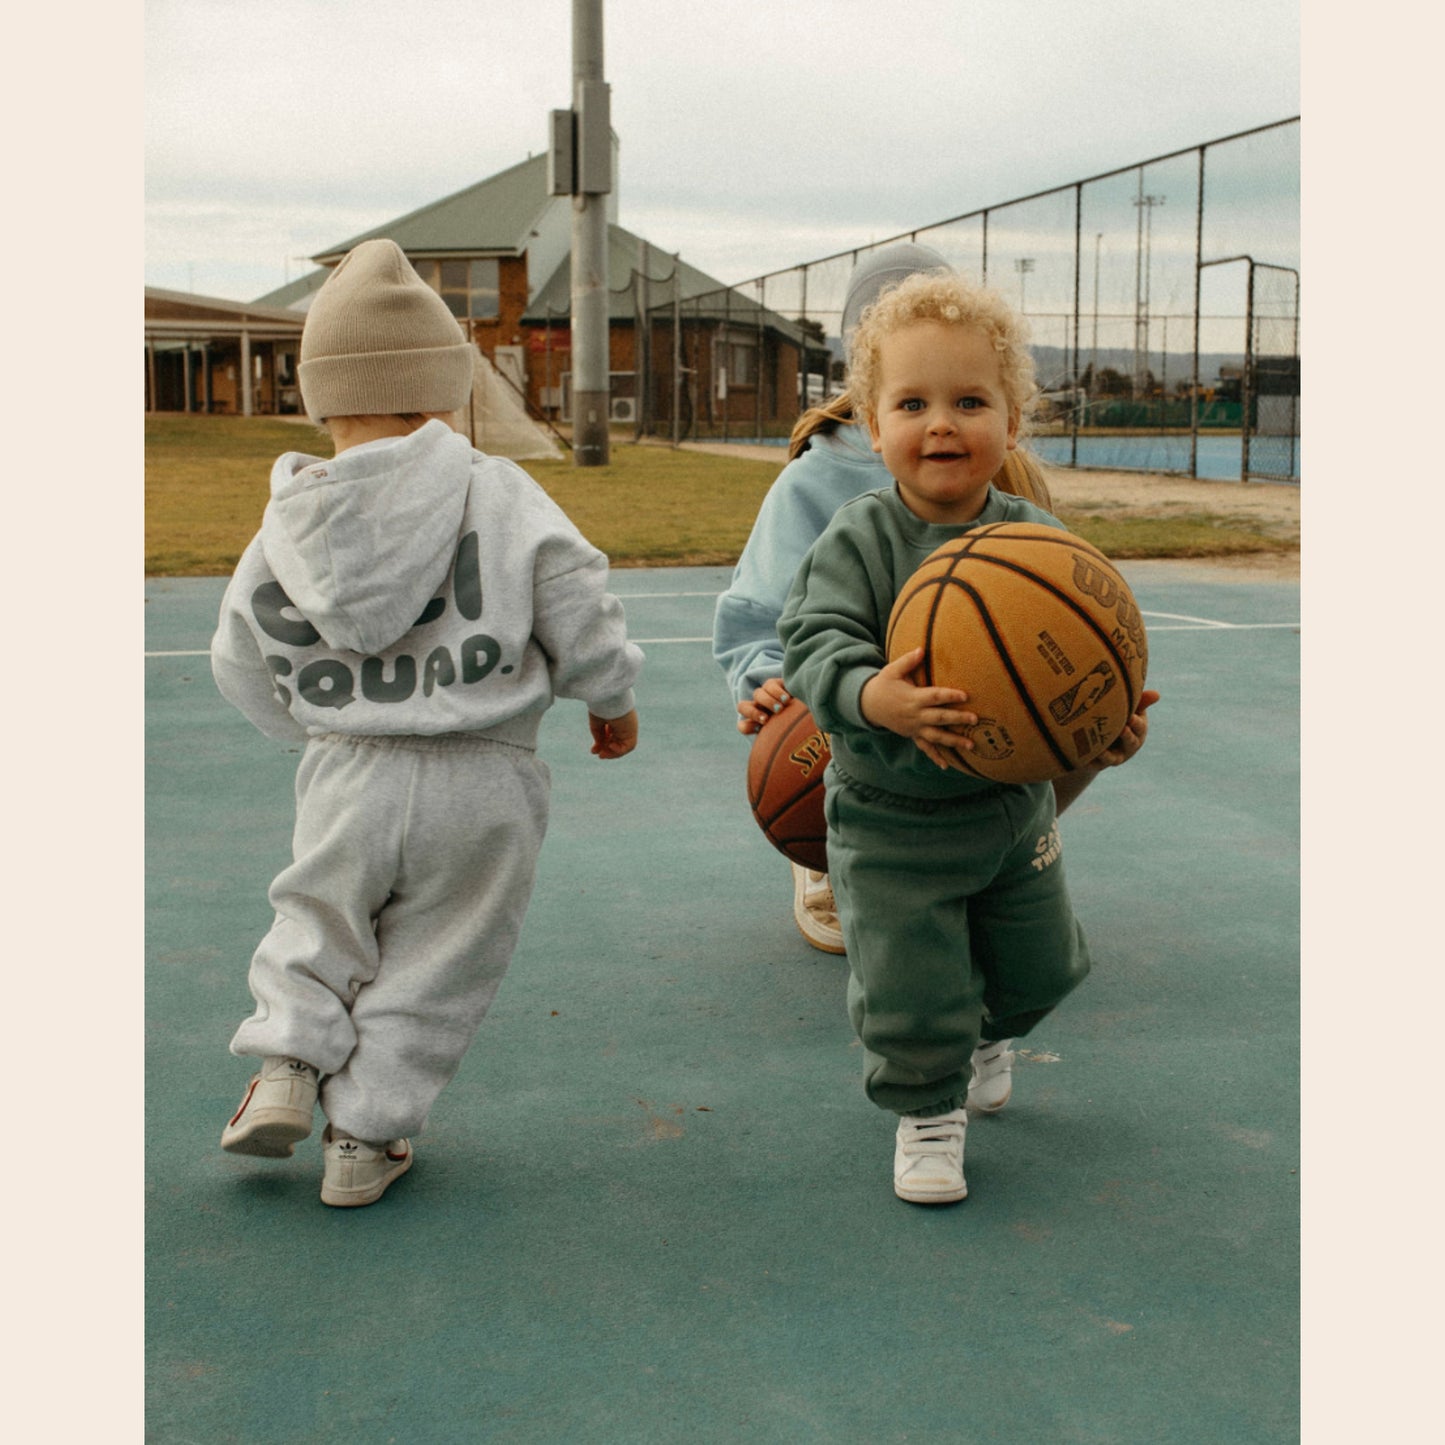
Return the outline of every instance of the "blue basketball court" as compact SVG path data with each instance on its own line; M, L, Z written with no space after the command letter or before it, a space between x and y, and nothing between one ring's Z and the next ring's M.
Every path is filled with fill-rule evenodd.
M1012 1103L968 1130L968 1201L934 1210L901 1203L891 1192L892 1121L862 1096L859 1052L844 1011L845 960L811 950L792 925L789 870L751 822L742 793L745 752L708 639L725 569L615 571L632 633L649 657L638 694L643 738L633 757L605 765L590 757L583 709L559 703L541 741L554 778L553 815L528 926L496 1005L416 1149L416 1167L372 1208L336 1211L319 1204L320 1130L286 1162L230 1157L217 1140L250 1072L225 1046L249 1006L245 967L270 918L265 889L288 854L295 753L264 739L216 694L205 655L224 583L209 579L147 582L147 1438L173 1445L467 1442L992 1442L1026 1436L1083 1445L1293 1442L1298 1437L1299 1257L1299 588L1195 565L1123 563L1150 629L1151 683L1163 693L1142 755L1099 780L1061 822L1071 888L1096 961L1088 982L1022 1045Z

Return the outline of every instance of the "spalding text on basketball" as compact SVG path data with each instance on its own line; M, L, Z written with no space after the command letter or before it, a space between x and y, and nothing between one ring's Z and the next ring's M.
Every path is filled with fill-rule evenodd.
M830 747L827 735L821 730L812 734L789 753L789 760L799 767L803 778L809 776L813 769L829 755Z

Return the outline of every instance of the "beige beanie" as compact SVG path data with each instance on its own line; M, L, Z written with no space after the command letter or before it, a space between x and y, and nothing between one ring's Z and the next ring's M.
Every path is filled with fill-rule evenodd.
M450 412L460 409L471 394L475 351L441 297L423 281L393 240L379 239L362 242L344 257L316 294L307 314L301 341L299 381L307 413L315 422L341 416Z

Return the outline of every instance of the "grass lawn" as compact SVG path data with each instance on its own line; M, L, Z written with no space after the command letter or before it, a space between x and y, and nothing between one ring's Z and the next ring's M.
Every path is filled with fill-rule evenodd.
M526 469L615 566L732 565L742 550L762 499L783 463L736 457L614 443L609 466L577 469L570 460L524 463ZM215 417L168 414L146 418L146 576L229 575L258 526L268 497L271 462L287 449L330 455L329 439L315 427L267 418ZM1134 512L1124 515L1064 510L1059 517L1072 530L1116 558L1212 556L1229 553L1285 550L1291 546L1249 519L1208 513Z

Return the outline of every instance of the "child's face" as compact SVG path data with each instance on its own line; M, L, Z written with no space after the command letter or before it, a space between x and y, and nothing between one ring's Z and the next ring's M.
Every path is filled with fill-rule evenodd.
M924 521L951 524L973 521L983 508L989 483L1017 442L1019 414L1007 404L998 356L984 333L973 327L928 320L907 324L883 339L879 348L880 380L874 415L869 421L873 450L880 453L907 506Z

